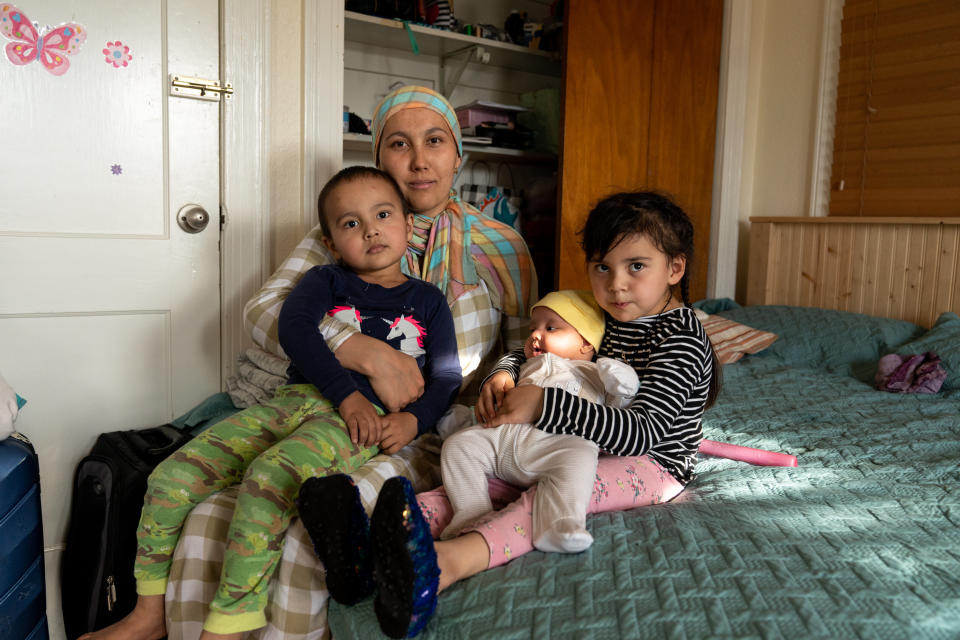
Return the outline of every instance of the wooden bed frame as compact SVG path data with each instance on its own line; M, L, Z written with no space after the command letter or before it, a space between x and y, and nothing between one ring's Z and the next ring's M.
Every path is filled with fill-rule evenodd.
M775 304L826 308L906 320L929 328L945 310L960 314L960 218L788 217L751 217L747 304Z

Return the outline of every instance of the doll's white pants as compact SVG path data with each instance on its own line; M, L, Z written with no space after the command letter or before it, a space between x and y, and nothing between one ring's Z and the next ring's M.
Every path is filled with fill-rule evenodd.
M441 460L443 483L455 513L451 522L440 536L444 539L456 536L461 529L493 509L487 489L488 478L494 476L520 487L538 486L533 505L533 543L536 548L545 551L575 553L588 548L594 539L585 529L586 511L594 486L598 453L597 444L576 436L547 434L528 424L507 424L489 429L476 425L457 432L444 442Z

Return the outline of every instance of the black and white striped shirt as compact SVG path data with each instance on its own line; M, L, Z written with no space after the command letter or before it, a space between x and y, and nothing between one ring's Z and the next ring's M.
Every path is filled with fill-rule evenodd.
M702 433L701 423L712 373L712 348L707 335L691 308L680 307L656 316L643 317L629 322L620 322L606 316L605 333L598 355L619 359L634 367L640 380L639 392L627 409L618 409L591 403L560 389L545 388L543 413L534 426L548 433L576 435L594 442L604 451L620 456L636 456L648 454L684 485L691 480ZM509 371L516 379L524 357L520 349L504 356L495 369Z

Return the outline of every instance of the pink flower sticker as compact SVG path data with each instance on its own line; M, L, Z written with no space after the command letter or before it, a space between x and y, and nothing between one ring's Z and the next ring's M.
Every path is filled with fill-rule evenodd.
M121 41L107 42L106 47L101 51L105 56L105 60L107 64L111 64L116 68L129 66L128 65L132 58L129 47L125 46Z

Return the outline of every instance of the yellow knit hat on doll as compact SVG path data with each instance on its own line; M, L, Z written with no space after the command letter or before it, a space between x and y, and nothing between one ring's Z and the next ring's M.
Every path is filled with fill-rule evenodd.
M545 307L551 309L577 330L585 340L598 350L604 334L604 317L602 311L595 301L592 292L579 290L562 290L549 293L530 308Z

